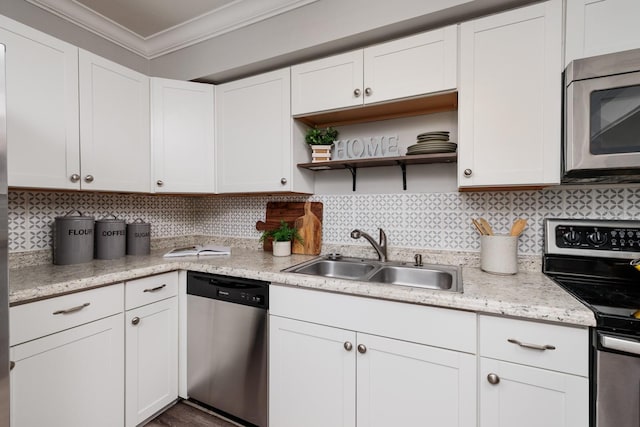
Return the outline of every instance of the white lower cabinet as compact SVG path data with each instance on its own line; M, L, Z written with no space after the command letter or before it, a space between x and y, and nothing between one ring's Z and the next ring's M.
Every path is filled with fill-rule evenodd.
M128 282L126 286L126 304L128 309L132 302L143 305L127 310L125 316L126 338L126 382L125 397L126 427L132 427L140 424L177 399L178 395L178 323L177 272L172 272Z
M123 314L119 314L14 346L10 350L11 360L15 362L15 367L11 372L11 427L47 426L52 427L115 427L123 424L124 402L121 395L124 388L124 347Z
M512 426L527 427L576 427L589 425L588 332L587 328L578 328L488 316L479 316L480 348L480 406L480 427L508 427Z
M450 320L445 316L456 311L413 306L406 304L271 286L269 427L322 427L331 426L354 427L412 426L467 427L476 426L476 355L409 341L397 337L417 332L416 337L429 327L423 326ZM467 327L475 332L475 315L460 311L461 322L451 322L451 334L465 341ZM385 324L398 329L398 335L380 336ZM323 312L328 325L318 324L318 315ZM405 325L402 312L415 322ZM386 320L379 325L368 317ZM300 320L286 318L297 313ZM433 339L441 345L437 331ZM317 307L334 307L330 312Z

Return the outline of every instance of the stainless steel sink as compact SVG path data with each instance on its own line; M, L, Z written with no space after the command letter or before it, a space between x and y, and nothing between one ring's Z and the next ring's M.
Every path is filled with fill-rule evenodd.
M420 266L396 262L388 262L343 257L339 259L330 259L322 257L282 270L288 272L343 279L355 280L368 282L456 292L463 292L461 271L460 267L445 265L436 265L432 264Z
M318 276L347 279L359 280L365 277L377 267L372 264L355 260L351 261L344 260L333 260L321 259L311 263L307 263L296 268L293 272Z
M431 269L427 268L400 266L386 266L378 269L373 275L367 279L371 282L377 282L397 285L418 287L432 289L449 290L453 287L454 276L451 272Z

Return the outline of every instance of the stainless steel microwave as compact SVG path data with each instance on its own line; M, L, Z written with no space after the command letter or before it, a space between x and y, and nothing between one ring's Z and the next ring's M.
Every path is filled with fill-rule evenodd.
M640 49L575 60L565 70L563 161L563 182L640 182Z

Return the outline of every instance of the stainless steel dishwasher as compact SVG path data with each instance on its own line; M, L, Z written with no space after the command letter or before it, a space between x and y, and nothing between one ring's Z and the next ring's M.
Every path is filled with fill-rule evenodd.
M214 409L236 421L252 426L267 427L267 332L268 282L194 272L188 272L187 279L187 386L189 398Z

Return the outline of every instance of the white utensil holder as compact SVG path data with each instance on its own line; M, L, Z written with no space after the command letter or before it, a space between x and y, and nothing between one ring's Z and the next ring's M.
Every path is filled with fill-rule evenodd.
M504 235L481 235L481 252L480 261L481 269L488 273L500 275L512 275L518 272L517 254L518 242L518 236Z

